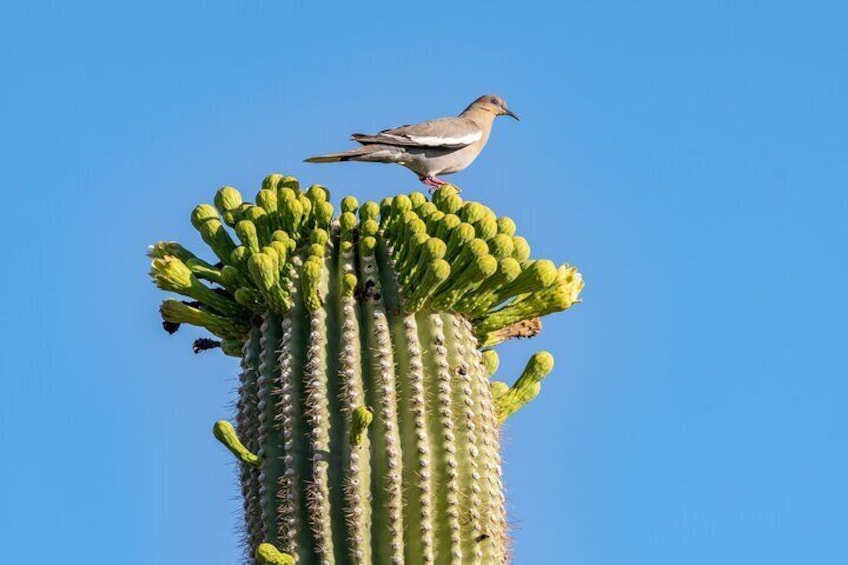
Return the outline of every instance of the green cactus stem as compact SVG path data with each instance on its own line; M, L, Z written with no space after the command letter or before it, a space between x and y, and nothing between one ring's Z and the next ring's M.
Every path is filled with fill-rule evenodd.
M513 386L489 379L498 369L499 357L492 347L510 338L538 334L541 317L576 305L584 282L574 267L534 258L513 221L476 202L463 200L454 186L444 186L429 199L419 192L363 203L345 196L336 217L327 189L316 184L303 191L295 178L277 174L266 176L253 205L231 186L219 189L212 204L197 205L190 219L215 258L206 261L175 242L159 242L150 248L151 276L158 287L188 300L165 299L160 309L166 329L173 332L183 323L203 327L219 339L196 339L195 352L219 349L242 360L234 422L217 421L212 433L237 459L243 500L245 552L251 564L437 565L506 564L510 553L500 454L500 424L539 393L541 379L552 370L553 358L545 352L535 354Z

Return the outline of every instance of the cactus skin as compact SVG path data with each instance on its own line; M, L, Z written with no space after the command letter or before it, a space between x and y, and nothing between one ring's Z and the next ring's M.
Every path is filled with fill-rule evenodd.
M462 201L455 186L442 187L430 200L418 192L360 205L353 196L344 198L336 219L325 188L315 185L303 192L295 178L274 174L264 180L255 205L244 201L237 189L222 187L211 204L196 206L190 220L218 260L208 263L175 242L159 242L150 248L152 279L161 289L188 297L187 302L166 298L160 311L171 334L183 323L201 326L221 340L198 339L194 352L216 348L242 359L234 425L219 420L213 433L240 463L246 558L252 564L464 564L489 565L509 562L509 543L499 444L499 424L538 394L541 380L554 366L550 353L536 353L514 385L489 380L500 364L492 347L509 338L536 335L540 317L576 304L584 282L575 268L530 258L530 248L509 217L499 217L480 203Z

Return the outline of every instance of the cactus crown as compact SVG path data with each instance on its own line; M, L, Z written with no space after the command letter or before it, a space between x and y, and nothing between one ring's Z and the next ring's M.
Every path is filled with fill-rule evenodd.
M161 312L169 330L183 323L201 326L222 339L223 352L239 357L252 315L270 311L282 316L290 311L294 270L303 268L300 282L309 312L320 307L318 284L321 263L327 254L355 250L362 258L375 255L380 235L390 253L398 283L400 309L408 315L422 310L457 313L471 322L480 347L491 347L512 337L531 337L540 331L539 317L566 309L576 303L584 282L576 267L532 258L528 242L516 233L516 225L508 216L497 217L491 209L477 202L462 200L456 187L448 185L436 191L431 200L419 191L360 205L352 195L342 199L340 214L335 217L328 189L316 184L304 192L294 177L272 174L265 178L253 204L244 202L240 193L229 185L216 192L213 205L201 204L192 211L191 222L219 260L214 266L174 242L159 242L150 247L151 276L158 287L193 299L189 302L164 301ZM342 280L342 293L363 297L372 290L351 272ZM225 226L235 233L234 239Z
M165 299L160 309L165 329L172 333L185 323L201 327L218 337L195 340L195 352L220 347L226 354L242 358L235 427L225 420L215 424L213 434L240 462L246 542L251 563L506 564L509 555L504 498L500 470L498 425L539 393L541 380L553 369L553 357L547 352L536 353L514 385L488 379L498 369L498 356L491 347L513 337L531 337L540 331L540 317L576 304L584 282L575 267L532 258L527 240L517 235L515 223L479 203L463 200L454 186L444 186L429 199L419 191L360 205L353 196L343 198L337 216L326 188L315 184L304 192L295 178L274 174L266 177L252 205L232 186L219 189L212 204L199 204L190 219L218 260L209 263L173 241L150 246L151 276L158 287L188 300Z

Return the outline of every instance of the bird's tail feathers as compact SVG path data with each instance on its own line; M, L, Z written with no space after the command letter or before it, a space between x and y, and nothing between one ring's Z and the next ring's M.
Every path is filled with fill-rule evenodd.
M305 159L305 162L314 163L323 163L353 161L392 162L400 152L397 147L382 145L366 145L349 151L315 156Z

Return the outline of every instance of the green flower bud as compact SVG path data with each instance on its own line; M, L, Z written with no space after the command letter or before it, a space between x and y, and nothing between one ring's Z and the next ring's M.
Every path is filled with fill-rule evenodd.
M379 223L373 219L369 219L361 222L360 227L360 237L376 236L379 230Z
M199 233L204 241L213 251L220 260L226 263L229 259L231 253L236 246L220 221L216 219L209 219L198 228Z
M162 302L160 310L163 320L178 324L189 324L204 328L217 336L224 338L243 338L249 330L248 324L244 321L218 315L184 303L176 300L167 299Z
M482 352L482 363L488 377L490 377L495 374L499 366L499 355L494 349L488 349Z
M306 192L307 197L312 200L313 204L320 202L328 202L330 199L330 194L327 188L321 185L313 184L309 188Z
M429 298L438 288L441 284L449 278L451 271L450 265L443 259L439 259L430 264L429 267L424 269L420 281L411 288L407 299L403 305L405 311L409 313L413 313L421 309Z
M247 269L247 261L249 257L253 254L253 251L244 246L239 246L234 249L231 253L230 258L230 263L241 268L245 270Z
M259 252L260 246L256 226L251 220L242 220L236 224L235 229L236 235L244 246L254 252Z
M342 213L347 213L345 212L354 213L357 211L359 205L358 201L355 197L351 196L347 196L342 199L341 204L341 209Z
M376 247L376 238L368 236L360 239L359 246L360 255L364 257L369 257L373 255Z
M259 468L261 464L261 458L247 449L239 439L234 428L228 421L220 420L213 427L213 436L220 442L238 459L244 464L254 468Z
M513 256L519 263L523 263L529 259L531 252L530 247L526 239L520 236L513 236L514 251Z
M208 204L201 204L196 206L192 213L191 218L192 225L197 229L198 229L207 221L211 219L220 219L217 210L212 206Z
M498 234L487 241L489 245L490 252L498 259L508 258L512 256L515 248L512 237L505 234Z
M298 194L301 192L299 182L295 177L291 176L285 176L278 181L277 185L278 191L281 189L288 189L292 191L296 194Z
M265 565L293 565L294 561L293 557L288 554L280 552L276 547L269 543L261 543L257 548L255 555L256 559L261 563Z
M419 207L428 201L426 195L418 191L413 191L415 192L410 193L409 198L412 205L413 211Z
M345 297L353 297L358 281L357 277L352 273L347 273L342 276L341 283L342 295Z
M308 248L307 255L310 257L324 258L325 254L325 249L326 249L324 245L316 244L310 244Z
M512 219L508 217L502 216L497 219L498 233L507 235L508 236L513 236L516 231L516 225Z
M378 220L380 213L380 206L376 202L368 201L363 203L359 210L359 215L361 222L369 219Z
M160 241L155 244L148 247L147 256L151 258L161 258L167 256L174 256L185 262L191 259L198 259L195 255L177 242L168 242Z
M319 289L324 265L322 259L312 256L304 262L300 277L305 304L308 311L313 312L317 311L322 305L322 299L319 294Z
M532 356L522 374L508 391L501 394L496 400L496 409L500 424L512 414L529 402L538 395L541 387L540 382L553 369L554 359L550 353L543 351Z
M232 212L238 210L243 203L243 198L239 191L232 187L228 186L225 186L220 189L217 192L214 199L215 206L222 214L226 212Z
M432 202L441 210L444 205L446 200L450 198L459 196L459 190L454 185L444 185L432 194Z
M355 215L351 212L344 212L339 219L341 241L351 241L354 235L354 231L358 225L358 221Z
M276 191L280 183L284 179L283 175L277 173L273 173L266 176L263 180L261 186L261 190L272 190Z
M373 412L366 407L360 406L352 411L351 416L351 431L350 440L352 446L360 446L367 433L367 430L373 420Z

